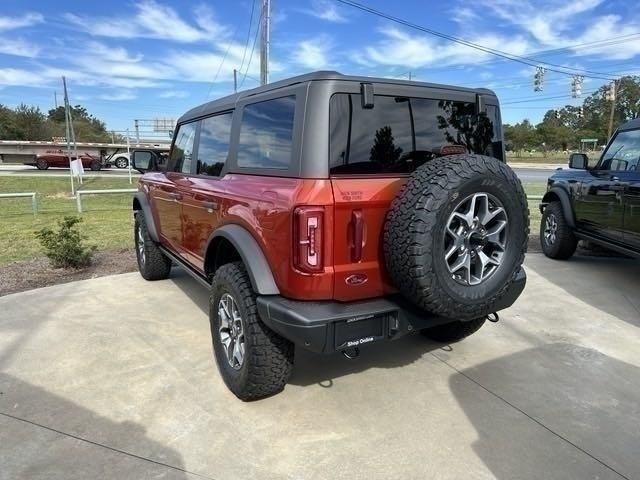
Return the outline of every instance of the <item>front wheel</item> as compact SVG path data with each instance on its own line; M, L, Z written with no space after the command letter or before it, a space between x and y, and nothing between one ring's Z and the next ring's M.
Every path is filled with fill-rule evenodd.
M123 169L128 167L128 159L124 157L118 157L115 161L115 166L120 169Z
M560 202L551 202L545 208L542 216L540 228L540 240L543 253L548 257L554 259L560 259L564 260L569 258L575 253L577 246L577 240L573 232L567 223Z
M292 370L294 354L294 347L292 343L269 329L259 318L256 305L256 296L253 290L246 270L241 261L222 265L214 275L210 300L210 322L215 359L222 378L229 389L241 400L248 401L272 395L283 390Z
M134 237L138 267L143 279L151 281L165 279L169 277L172 264L171 260L164 254L150 236L146 224L146 220L143 213L137 212L135 218Z
M100 162L96 160L91 162L90 167L91 171L100 171L102 166Z
M44 159L40 158L38 159L37 160L36 165L37 169L41 170L45 170L49 168L48 162Z

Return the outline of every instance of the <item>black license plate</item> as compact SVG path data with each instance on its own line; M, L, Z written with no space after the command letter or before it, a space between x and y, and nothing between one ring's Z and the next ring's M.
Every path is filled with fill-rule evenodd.
M369 317L361 317L335 323L335 349L351 348L383 339L386 328L386 316L373 316Z

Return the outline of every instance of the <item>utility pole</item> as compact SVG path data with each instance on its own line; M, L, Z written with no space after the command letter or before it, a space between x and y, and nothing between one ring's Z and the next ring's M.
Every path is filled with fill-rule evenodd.
M67 147L67 154L69 162L69 167L71 187L71 195L74 196L75 192L74 184L73 173L71 166L71 156L70 133L70 125L68 113L68 102L66 84L66 80L64 76L62 77L64 92L65 121L65 136Z
M134 121L134 125L136 134L136 142L138 146L140 144L139 125L139 120L135 119Z
M237 69L234 68L233 72L234 84L234 93L237 93Z
M54 102L55 108L57 111L58 106L57 95L57 91L54 90Z
M268 67L269 60L270 38L270 12L271 0L262 0L262 11L261 40L260 63L260 81L261 85L267 84L269 79L269 65Z
M613 125L615 109L617 96L617 88L615 79L611 84L607 92L606 97L611 102L611 106L609 119L608 130L607 142L611 138L613 131Z

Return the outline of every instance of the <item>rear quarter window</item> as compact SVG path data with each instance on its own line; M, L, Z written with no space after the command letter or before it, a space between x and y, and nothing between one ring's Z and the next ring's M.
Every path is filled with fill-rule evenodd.
M295 105L295 95L279 98L246 105L243 109L240 130L237 158L238 167L285 170L289 168L291 162Z

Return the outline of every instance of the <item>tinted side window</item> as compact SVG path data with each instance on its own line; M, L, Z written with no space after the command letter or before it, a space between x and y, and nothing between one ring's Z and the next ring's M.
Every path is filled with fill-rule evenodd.
M632 171L637 169L640 162L640 130L631 130L618 133L603 155L601 164L599 169L617 171Z
M232 118L232 112L226 113L203 119L201 122L201 126L198 149L197 173L202 175L219 176L222 169L227 159L229 146Z
M173 171L185 173L191 173L191 167L195 135L197 122L190 122L192 123L183 124L179 126L171 153L170 160L173 167Z
M244 107L242 115L237 160L239 167L252 168L285 169L289 167L291 160L295 104L295 95L279 98L248 105Z
M493 124L485 113L477 116L475 102L465 102L403 97L375 96L374 109L361 109L360 94L337 94L332 96L330 106L330 165L332 174L409 173L427 161L443 155L468 152L488 153L494 134Z

